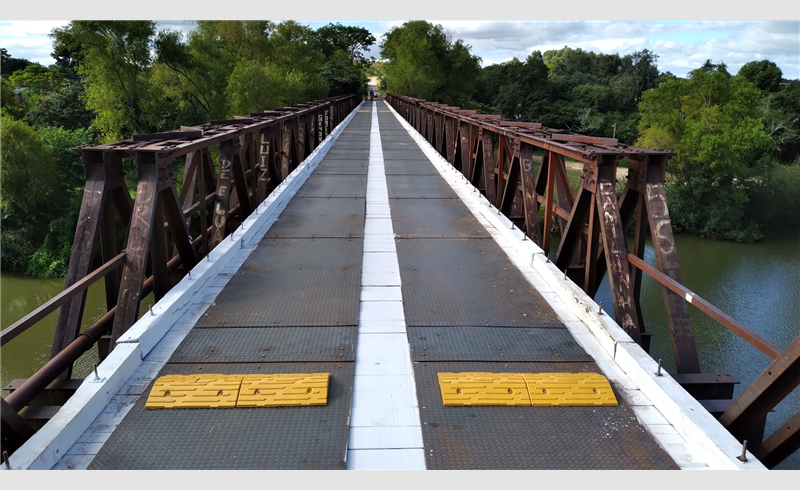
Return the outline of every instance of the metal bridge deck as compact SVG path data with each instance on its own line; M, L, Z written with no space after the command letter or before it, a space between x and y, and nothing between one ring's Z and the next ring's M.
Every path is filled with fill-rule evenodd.
M672 469L678 466L641 425L615 385L619 407L444 407L439 392L437 372L602 372L592 358L579 346L558 316L445 181L383 102L364 104L288 206L169 359L159 374L219 373L224 374L328 372L331 378L327 405L310 407L145 410L149 386L88 466L92 469L337 469L365 467L387 453L420 458L418 466L430 469ZM383 369L370 349L385 349L399 337L410 367L407 374ZM373 296L393 296L384 313L368 318L363 302ZM370 184L384 185L390 220L369 223L372 210L386 210ZM363 437L379 439L390 434L408 435L404 446L378 440L363 446ZM386 250L372 248L387 232L395 236ZM377 415L385 399L392 416ZM400 402L400 391L410 391L411 402ZM392 311L389 305L402 301L402 311ZM412 435L421 429L421 441ZM374 153L376 141L383 151Z

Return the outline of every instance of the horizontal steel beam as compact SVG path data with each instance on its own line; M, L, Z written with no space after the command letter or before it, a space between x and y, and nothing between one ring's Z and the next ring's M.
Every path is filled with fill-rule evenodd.
M776 359L780 356L782 351L776 346L760 336L681 284L651 266L633 254L628 254L628 259L631 264L655 279L664 286L685 298L687 302L693 305L772 359Z

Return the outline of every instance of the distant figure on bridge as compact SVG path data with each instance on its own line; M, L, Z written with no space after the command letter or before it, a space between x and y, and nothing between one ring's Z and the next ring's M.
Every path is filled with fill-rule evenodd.
M370 95L370 101L374 101L374 91L372 90L369 91Z

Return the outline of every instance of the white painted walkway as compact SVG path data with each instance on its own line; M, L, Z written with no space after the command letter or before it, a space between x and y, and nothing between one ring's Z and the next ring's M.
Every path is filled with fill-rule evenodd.
M402 300L400 275L390 211L383 156L377 113L377 104L373 102L366 198L366 210L359 319L354 382L346 465L346 469L425 469L425 463L420 419Z

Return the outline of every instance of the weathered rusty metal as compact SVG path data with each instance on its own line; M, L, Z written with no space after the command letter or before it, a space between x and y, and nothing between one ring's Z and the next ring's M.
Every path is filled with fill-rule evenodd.
M754 420L763 417L800 384L800 336L798 336L759 376L735 401L733 405L720 417L720 423L724 426L735 436L740 437L747 432Z
M752 451L762 464L771 469L781 462L800 448L800 412L798 412Z
M80 279L24 317L2 331L0 335L0 345L4 345L11 340L47 316L61 306L81 294L93 284L115 270L124 263L125 257L124 252L117 255L89 274Z
M473 185L483 192L489 202L495 205L514 222L524 226L525 234L549 253L554 218L558 220L562 238L556 257L557 265L568 272L569 277L585 285L592 296L596 291L595 285L603 276L609 263L613 263L612 273L609 277L617 320L639 342L641 335L639 310L634 299L634 285L626 258L627 251L623 233L626 220L620 214L615 193L615 169L619 159L633 159L649 156L667 158L672 153L648 150L621 144L615 139L572 134L568 131L547 128L538 123L507 121L496 115L481 114L423 100L388 94L386 100L404 117L451 163L455 164L445 137L441 138L439 128L459 127L462 141L468 140L464 128L468 127L469 153L462 151L460 169ZM584 164L584 179L574 199L566 177L565 158L576 159ZM590 224L599 235L588 253L587 244ZM533 151L541 151L544 155L535 176ZM616 249L607 252L605 245L610 239ZM541 204L545 207L543 220L538 217Z
M628 258L629 263L655 279L665 287L676 293L685 299L691 304L699 309L773 360L777 359L781 354L781 350L773 344L746 327L689 289L634 255L629 253Z

